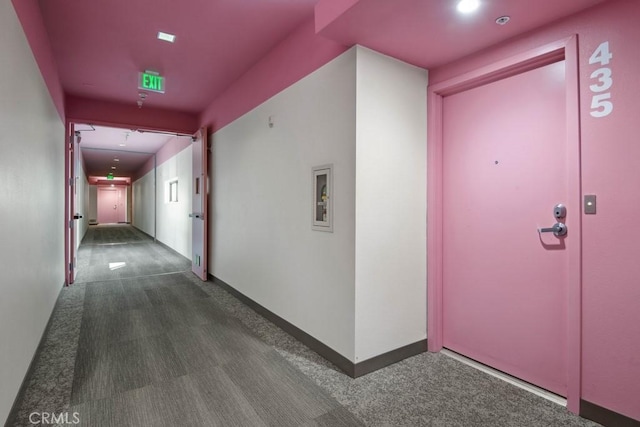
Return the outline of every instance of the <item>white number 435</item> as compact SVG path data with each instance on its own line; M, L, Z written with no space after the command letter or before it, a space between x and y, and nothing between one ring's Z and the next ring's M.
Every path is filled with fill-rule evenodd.
M589 65L600 64L601 67L592 72L590 78L596 82L590 85L590 90L594 93L591 104L591 116L598 118L604 117L610 114L613 110L613 104L611 100L611 94L609 91L613 84L612 73L611 68L607 66L610 62L613 56L609 48L609 42L607 41L600 44L589 58Z

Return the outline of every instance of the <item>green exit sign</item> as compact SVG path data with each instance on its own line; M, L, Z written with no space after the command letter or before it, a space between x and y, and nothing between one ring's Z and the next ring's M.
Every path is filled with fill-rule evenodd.
M106 180L112 180L114 179L114 175L111 173L109 173L106 178L108 179Z
M165 79L157 73L147 71L139 73L139 89L142 89L155 92L164 93L165 91Z

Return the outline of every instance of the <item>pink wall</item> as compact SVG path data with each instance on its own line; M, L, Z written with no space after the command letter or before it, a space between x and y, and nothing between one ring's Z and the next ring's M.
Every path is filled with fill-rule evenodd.
M640 190L640 168L636 165L640 154L639 134L640 100L640 56L637 49L640 44L640 3L636 0L612 0L594 8L446 66L430 71L430 83L434 84L493 62L574 34L579 36L581 119L582 180L583 194L597 194L597 215L583 215L582 399L633 418L640 420L640 265L637 246L640 241ZM614 109L610 115L600 118L591 117L592 92L589 86L596 83L590 74L603 65L588 63L593 51L604 41L608 41L613 56L608 66L612 71L613 85L610 91Z
M315 17L315 28L318 33L337 18L360 1L361 0L319 0L315 7L314 13Z
M314 28L314 20L309 20L297 29L226 90L201 114L200 119L201 126L208 126L210 132L218 130L317 69L344 52L347 48L335 42L316 36Z
M133 129L148 129L191 134L198 130L197 115L193 114L145 107L139 109L133 100L131 104L124 104L107 101L92 100L68 95L65 101L67 118L69 122L108 125L120 127L129 127Z

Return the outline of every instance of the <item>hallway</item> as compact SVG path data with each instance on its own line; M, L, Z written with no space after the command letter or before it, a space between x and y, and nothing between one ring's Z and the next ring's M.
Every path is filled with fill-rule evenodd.
M79 272L76 284L63 289L15 419L11 425L27 426L32 412L69 412L69 420L76 412L82 426L210 425L237 426L349 426L368 425L414 426L421 425L590 426L594 424L569 413L564 408L480 372L442 354L425 353L355 380L350 378L259 315L212 282L200 282L190 271L190 262L128 225L91 226L79 251Z
M336 419L345 420L348 425L359 425L358 421L325 392L289 364L272 348L260 340L238 320L228 315L213 300L190 271L190 262L128 225L91 226L79 251L79 272L76 283L63 291L36 368L15 425L30 425L29 415L34 411L77 413L82 425L90 426L195 425L298 425L315 420L318 425L334 425Z

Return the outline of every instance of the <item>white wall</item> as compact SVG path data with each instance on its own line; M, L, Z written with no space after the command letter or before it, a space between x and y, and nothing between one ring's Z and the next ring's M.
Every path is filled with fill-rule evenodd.
M427 71L356 46L214 134L212 168L213 179L210 272L241 292L356 363L426 338L426 103ZM334 233L311 231L311 167L324 164L334 164ZM274 121L273 129L268 126L269 116Z
M77 231L76 237L77 241L76 250L80 244L88 229L89 221L89 214L90 196L89 183L83 167L83 163L79 161L79 167L76 174L77 180L76 178L77 187L76 212L80 214L82 218L76 221Z
M192 219L188 216L191 211L192 147L189 146L157 167L157 196L156 200L157 218L156 236L158 240L191 260L192 248ZM168 202L168 182L176 179L178 180L178 202Z
M356 363L426 338L426 105L427 71L407 64L362 47L357 47L357 121L356 154L356 276L355 280L356 294Z
M0 301L0 393L0 424L6 420L64 282L64 164L65 130L50 97L10 1L2 1L0 5L0 50L4 59L0 68L0 169L3 175L0 185L0 268L2 274L0 286L2 294Z
M177 252L190 259L192 252L192 219L188 216L191 211L192 171L192 148L190 145L163 162L133 183L133 225L148 234L156 237L158 241L168 246ZM168 182L178 179L178 202L168 202ZM168 145L176 141L170 140Z
M151 236L155 236L155 213L154 209L155 203L155 188L154 169L133 183L133 219L132 224L137 228Z
M213 187L210 202L210 217L211 221L209 271L244 294L351 360L354 356L354 336L355 134L355 51L351 50L317 70L217 132L213 135L212 178ZM330 163L334 165L334 233L312 231L312 167ZM273 118L274 126L268 127L269 116Z

